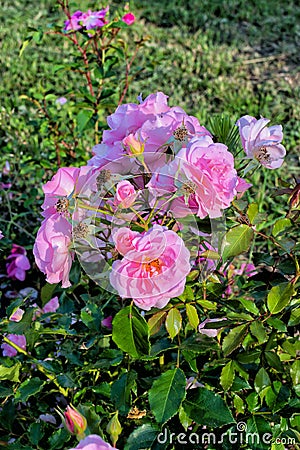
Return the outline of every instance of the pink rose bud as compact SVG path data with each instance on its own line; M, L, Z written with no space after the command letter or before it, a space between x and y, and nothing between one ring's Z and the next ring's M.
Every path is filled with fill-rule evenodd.
M67 410L64 414L65 422L66 427L71 434L74 434L78 436L83 436L83 434L87 427L87 422L85 418L82 414L80 414L78 410L73 407L67 406Z
M129 181L125 180L123 180L117 184L117 189L114 201L115 205L119 205L124 208L128 208L133 205L134 202L136 198L137 194L134 187Z
M136 139L133 134L130 134L124 138L123 141L122 141L125 146L125 147L129 147L131 155L140 155L144 153L144 150L145 144Z
M122 18L122 21L126 23L126 24L130 26L131 25L135 22L135 18L134 14L130 13L126 13Z

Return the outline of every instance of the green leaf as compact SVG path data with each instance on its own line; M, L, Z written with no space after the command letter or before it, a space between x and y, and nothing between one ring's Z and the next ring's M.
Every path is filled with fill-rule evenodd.
M277 354L271 351L265 351L264 355L270 367L273 368L278 371L281 372L284 370L283 366L279 357Z
M199 319L198 315L197 310L194 306L190 304L186 304L186 310L189 322L193 329L194 328L196 331L199 324Z
M257 439L256 436L262 436L268 434L272 437L272 431L270 426L268 422L263 418L259 416L254 416L247 420L246 437L248 445L251 450L270 450L270 442L265 443L263 439Z
M183 407L187 415L198 424L213 427L220 427L235 422L229 409L222 398L206 388L198 387L200 388L188 391L187 398L183 403Z
M251 204L250 204L247 210L247 215L249 219L251 224L253 224L253 222L258 213L258 205L257 203L253 203Z
M28 379L21 384L15 396L15 399L20 402L25 402L27 401L29 397L36 394L41 391L45 383L45 382L40 379L36 377L34 378Z
M214 310L218 309L217 308L217 303L212 302L207 300L197 299L197 303L205 309Z
M6 367L2 365L0 367L0 380L7 380L15 382L18 382L19 380L19 374L21 366L21 364L19 363L17 363L11 367Z
M261 392L266 386L270 386L271 384L271 382L268 374L264 368L262 366L257 373L254 382L254 384L256 392Z
M183 407L181 406L180 405L179 414L179 419L182 426L183 426L185 430L186 432L188 428L192 423L193 421L187 415Z
M113 383L111 391L111 399L114 404L116 409L122 414L127 414L130 408L131 400L131 390L134 388L137 375L137 373L131 370L130 372L125 373L120 376L120 378Z
M80 134L87 126L94 114L92 110L82 109L78 114L76 119L77 127Z
M136 308L130 305L118 312L114 318L112 323L113 327L112 338L119 348L133 357L138 358L143 355L149 355L150 346L149 341L149 332L147 323Z
M143 425L135 429L129 436L125 445L124 450L141 450L148 449L152 448L152 445L157 442L157 436L159 432L158 428L149 424L143 424Z
M280 233L286 229L292 226L291 220L287 218L283 218L278 220L277 220L274 225L272 231L272 235L275 237Z
M150 317L148 321L148 324L150 335L151 336L155 334L160 330L161 326L165 319L166 313L165 311L160 311L151 317Z
M237 414L243 414L245 409L244 403L242 398L236 394L235 394L233 398L233 403L236 410Z
M255 304L252 300L248 300L243 298L239 298L240 303L243 305L246 310L253 314L258 315L259 315L259 310Z
M300 308L296 308L292 310L288 324L288 326L297 326L300 322Z
M234 361L229 361L222 369L221 373L220 382L221 385L225 391L228 391L232 385L234 380L235 374L235 368L233 362Z
M168 312L165 325L168 332L172 340L178 333L179 333L182 325L182 318L180 313L178 309L177 308L173 308Z
M294 286L289 283L282 283L273 287L270 291L267 298L267 302L268 308L271 314L276 314L283 310L289 303L292 296L294 292Z
M300 360L296 360L292 365L290 369L290 373L293 383L293 385L298 394L300 394Z
M158 423L164 423L172 417L179 409L181 403L185 397L186 393L186 378L184 372L178 368L166 371L156 380L154 382L149 392L149 400L151 409Z
M222 245L222 257L224 261L232 257L240 254L248 250L252 240L254 233L252 229L248 226L244 224L241 224L229 230L225 235Z
M44 433L42 429L43 425L43 423L41 422L33 422L29 427L29 439L32 444L36 446L40 441L44 435Z
M239 347L245 336L247 332L248 328L248 324L244 324L237 327L231 330L228 335L224 338L222 346L222 348L225 357L232 353L235 349Z
M286 332L287 330L286 324L281 320L275 317L270 317L266 322L271 326L279 331Z
M262 323L258 321L255 321L251 323L250 328L251 334L257 339L259 344L261 344L267 341L268 337L265 329Z
M47 283L42 287L41 291L41 295L42 305L43 306L49 301L50 301L53 296L53 293L57 286L57 284L53 284Z
M24 51L30 43L32 39L32 36L28 36L22 43L21 48L20 46L19 57L21 57Z
M0 385L0 398L3 398L8 397L12 395L13 395L13 390L11 388L3 386ZM11 380L14 381L19 381L17 380ZM1 365L0 367L1 369Z

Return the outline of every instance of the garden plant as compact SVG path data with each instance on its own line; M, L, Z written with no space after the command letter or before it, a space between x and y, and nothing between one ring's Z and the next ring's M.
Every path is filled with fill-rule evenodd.
M300 275L299 226L300 184L293 145L299 149L298 134L292 130L293 116L287 125L270 111L255 112L247 103L238 111L216 109L213 116L214 97L205 114L190 113L185 97L181 101L161 83L143 85L151 37L138 25L144 15L151 21L151 12L133 4L77 5L66 0L56 0L53 21L29 27L20 46L20 59L32 48L51 42L65 50L63 56L55 52L50 59L52 76L19 95L16 117L5 105L0 116L8 121L3 130L0 236L1 266L0 447L14 450L83 449L87 450L198 449L296 449L300 447L299 382L299 281ZM155 62L149 75L155 78Z

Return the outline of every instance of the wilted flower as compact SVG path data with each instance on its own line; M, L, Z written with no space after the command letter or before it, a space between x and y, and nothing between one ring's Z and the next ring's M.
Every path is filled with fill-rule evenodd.
M86 438L79 442L79 443L75 448L69 449L72 450L117 450L114 446L114 448L109 444L105 442L102 438L97 435L92 434L92 435L87 436Z
M122 21L126 23L126 24L130 26L131 25L135 22L135 18L134 14L133 14L129 12L130 13L126 13L122 18Z
M66 427L70 433L75 434L79 436L82 436L87 427L87 422L85 417L81 414L79 412L76 408L69 406L67 406L67 408L64 414L65 422Z
M200 333L206 335L210 337L216 337L219 331L219 327L218 329L209 328L205 328L205 325L208 323L215 323L217 322L226 320L226 318L218 318L214 319L206 319L201 323L199 325L198 329Z
M282 165L284 157L286 153L284 146L280 144L283 138L282 127L281 125L276 125L269 127L265 127L271 120L263 118L257 120L256 118L248 115L245 115L238 120L236 124L239 128L240 135L243 147L248 158L258 160L261 164L270 169L278 168Z
M26 349L26 338L24 335L20 334L21 335L13 334L8 334L7 337L9 340L24 350ZM15 348L10 345L6 343L2 343L1 347L3 351L3 356L7 356L12 357L16 356L18 352Z
M11 254L7 257L6 261L6 268L8 276L13 279L17 279L21 281L25 281L26 271L30 269L30 263L26 255L27 253L24 247L14 244L13 243Z

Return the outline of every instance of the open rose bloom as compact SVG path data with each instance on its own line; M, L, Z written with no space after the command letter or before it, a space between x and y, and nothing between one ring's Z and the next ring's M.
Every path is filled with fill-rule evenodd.
M129 103L118 106L115 112L107 118L107 129L103 133L102 143L96 145L87 166L79 167L61 168L44 187L45 200L42 206L44 219L38 232L34 250L36 262L49 283L60 283L66 288L71 285L69 276L73 261L77 257L87 275L103 288L128 301L133 301L140 309L164 308L171 300L184 292L187 277L192 269L202 270L203 258L209 259L205 251L211 249L216 257L210 265L206 264L206 273L214 271L217 266L218 248L214 234L213 221L222 220L224 213L251 185L239 175L233 154L224 143L217 142L206 128L200 124L197 118L189 115L181 107L168 105L168 97L161 91L142 99L140 95L137 103ZM269 168L280 167L286 150L281 144L282 136L281 126L266 127L268 120L244 116L238 122L242 143L248 158L253 158ZM107 10L97 13L75 13L71 23L66 24L66 30L80 26L87 28L97 26L97 20L104 20ZM203 248L203 235L201 226L203 219L211 223L210 242Z
M75 448L69 449L72 450L118 450L114 447L113 447L102 439L100 436L93 434L88 436L79 442L79 443Z

